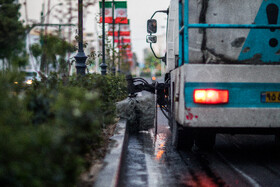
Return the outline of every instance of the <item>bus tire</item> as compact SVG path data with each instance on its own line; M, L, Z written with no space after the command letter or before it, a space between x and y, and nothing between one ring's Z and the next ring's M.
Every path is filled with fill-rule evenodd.
M209 151L213 150L213 148L215 144L216 134L211 132L197 132L196 134L195 141L195 145L201 149L204 150Z
M194 137L192 131L189 129L185 129L178 124L177 122L173 122L172 127L172 145L178 150L191 150L192 147L194 143Z
M278 147L280 147L280 134L275 134L275 140L274 138L275 142L275 145Z

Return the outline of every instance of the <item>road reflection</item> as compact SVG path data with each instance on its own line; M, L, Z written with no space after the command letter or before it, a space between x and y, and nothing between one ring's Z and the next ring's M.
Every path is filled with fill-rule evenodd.
M166 136L166 134L160 133L161 134L157 134L155 144L155 151L156 155L155 159L159 161L160 161L162 157L165 152Z
M202 172L198 172L197 174L196 172L196 176L195 178L191 177L188 177L186 182L185 185L191 187L212 187L225 186L223 185L218 185L214 183L213 179L209 178L209 176L205 175L206 174Z
M163 115L159 114L158 134L155 136L153 128L152 130L129 135L128 149L122 170L121 181L119 186L123 187L130 186L136 187L147 186L155 187L159 186L170 187L176 186L199 187L225 187L229 186L238 187L265 186L276 187L280 186L280 155L279 147L275 146L273 136L251 135L253 136L243 135L217 135L215 148L212 152L204 151L197 148L190 151L177 151L171 144L171 133L167 123L163 121L164 119Z

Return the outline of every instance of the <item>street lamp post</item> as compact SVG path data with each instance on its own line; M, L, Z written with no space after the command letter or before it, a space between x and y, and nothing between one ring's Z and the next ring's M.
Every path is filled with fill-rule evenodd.
M84 52L83 47L83 0L78 0L78 33L79 37L78 48L78 52L74 58L76 59L76 67L77 75L85 75L86 64L85 66L85 64L87 57Z
M107 66L105 62L105 0L102 0L102 64L100 65L101 69L101 71L102 75L106 75L106 70Z

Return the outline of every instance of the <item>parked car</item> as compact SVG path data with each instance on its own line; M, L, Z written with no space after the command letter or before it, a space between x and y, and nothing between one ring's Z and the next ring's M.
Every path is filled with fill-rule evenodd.
M38 80L40 81L41 79L39 75L36 71L32 70L23 70L25 71L21 71L25 74L25 78L24 83L30 85L32 84L34 79Z

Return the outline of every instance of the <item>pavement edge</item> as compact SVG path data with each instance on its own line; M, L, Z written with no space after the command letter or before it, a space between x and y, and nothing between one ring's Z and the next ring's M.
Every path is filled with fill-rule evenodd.
M127 148L128 133L127 126L127 121L124 119L120 119L118 123L117 124L114 134L110 139L112 140L109 145L109 147L104 160L104 164L102 169L99 173L96 181L93 186L98 187L117 187L123 158L124 154L125 155Z

